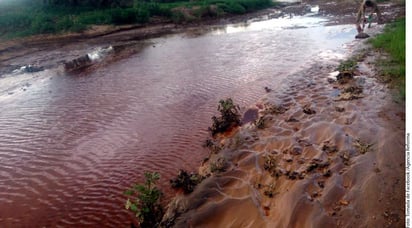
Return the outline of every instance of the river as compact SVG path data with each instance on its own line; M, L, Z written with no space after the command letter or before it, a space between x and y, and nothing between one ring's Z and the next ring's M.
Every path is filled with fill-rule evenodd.
M158 171L161 175L161 185L169 199L172 194L168 182L181 168L194 171L208 152L201 145L208 136L207 127L211 125L211 117L217 114L217 104L220 99L231 97L243 110L254 105L265 93L264 86L275 90L283 85L288 76L309 67L312 62L330 58L342 58L353 40L356 32L354 25L325 26L327 19L312 16L295 16L231 25L210 29L201 29L199 33L182 33L149 40L141 51L128 57L81 72L67 73L59 67L33 73L18 72L0 77L0 227L127 227L132 216L124 209L125 197L122 192L136 182L141 181L144 171ZM29 57L36 59L36 53Z

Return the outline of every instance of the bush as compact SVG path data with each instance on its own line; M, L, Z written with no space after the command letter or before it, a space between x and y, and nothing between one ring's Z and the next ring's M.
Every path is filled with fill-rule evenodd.
M52 33L56 32L55 22L51 16L41 14L36 17L35 18L32 23L31 26L31 32L34 33L44 33L42 34L48 33Z
M33 18L31 16L23 14L7 15L8 14L4 15L0 15L0 29L3 30L9 29L10 30L14 30L23 29L28 27L31 25L32 21Z
M174 179L170 180L171 186L174 188L181 189L183 190L185 194L191 193L199 183L201 183L204 178L201 175L193 173L189 174L188 172L184 170L180 170L177 177Z
M155 172L145 172L145 184L136 184L130 189L125 192L125 194L130 196L133 199L128 198L125 207L135 213L135 214L138 219L140 227L144 228L147 227L157 227L160 223L163 216L163 208L160 203L160 199L163 193L156 187L156 183L160 178L159 173Z
M218 17L226 13L239 14L263 8L274 4L269 0L215 0L193 1L183 1L169 0L149 1L133 0L111 2L116 4L104 4L100 1L92 1L95 3L90 3L79 1L77 5L70 1L45 1L49 4L41 4L42 1L16 1L7 1L3 3L4 7L0 7L0 36L10 38L14 37L45 33L52 33L72 31L78 32L84 30L90 25L116 24L117 25L125 24L144 23L148 22L152 16L158 16L165 17L177 23L188 21L198 20L205 17ZM189 9L185 11L174 11L175 8ZM115 6L119 8L108 8Z
M227 2L218 4L219 8L221 8L223 11L234 14L242 14L246 12L246 10L243 6L238 3L234 1L229 1Z
M262 9L266 7L270 6L274 4L272 1L268 0L240 0L239 3L240 4L247 10L245 11L250 11Z
M111 23L112 19L111 15L105 11L91 11L91 12L80 14L78 17L78 23L87 25L96 24L98 25L103 24L107 24Z
M337 71L342 72L349 72L353 73L357 68L357 61L353 59L350 59L342 61L336 69Z
M216 135L217 133L221 133L226 131L232 127L238 126L240 123L240 117L239 110L240 110L239 106L234 104L232 99L228 97L228 99L219 101L218 110L222 116L218 117L214 116L212 117L213 123L212 127L209 127L209 130L212 134L212 136Z
M129 9L123 9L117 8L110 11L112 17L111 20L112 23L117 24L131 24L136 22L137 20L136 16L134 11Z
M72 27L74 27L74 23L71 17L70 19L70 16L67 16L65 17L64 17L57 22L56 25L57 30L62 31L67 31L71 30Z

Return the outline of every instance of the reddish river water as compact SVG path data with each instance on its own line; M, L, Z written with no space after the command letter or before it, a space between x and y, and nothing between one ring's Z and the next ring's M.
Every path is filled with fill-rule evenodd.
M162 174L161 184L168 198L172 195L167 181L176 174L179 169L195 170L208 152L200 146L208 135L207 128L211 123L210 117L215 114L218 101L223 98L232 97L242 108L253 106L265 93L264 87L275 89L284 86L283 82L291 73L305 69L314 60L341 56L354 37L356 31L352 25L324 26L325 19L313 17L295 17L262 21L244 25L234 25L209 31L201 35L181 34L154 39L142 51L127 58L79 74L69 74L57 68L35 73L17 73L0 76L0 227L128 227L131 215L124 208L125 198L123 191L133 183L142 180L143 171L158 171ZM35 52L30 58L37 59Z

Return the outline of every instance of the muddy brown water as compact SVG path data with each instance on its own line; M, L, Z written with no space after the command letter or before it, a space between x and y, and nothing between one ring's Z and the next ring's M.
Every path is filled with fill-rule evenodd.
M264 88L279 89L290 74L308 68L314 60L342 58L354 39L355 32L354 25L324 26L325 19L314 17L293 17L276 19L224 27L199 34L186 33L154 39L142 51L127 58L86 71L68 74L58 68L32 73L18 73L0 76L0 227L97 227L127 227L132 217L124 208L125 197L122 192L136 181L142 181L143 171L158 171L162 174L161 185L169 199L173 193L167 182L182 168L195 171L208 152L200 146L208 135L207 128L211 123L211 116L217 114L216 107L219 99L231 97L245 110L254 106L255 102L266 93ZM29 58L35 59L35 54Z

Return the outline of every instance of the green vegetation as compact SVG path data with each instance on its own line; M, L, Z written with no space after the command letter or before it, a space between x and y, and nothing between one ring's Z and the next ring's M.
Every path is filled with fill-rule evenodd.
M170 180L171 186L176 189L182 189L185 194L188 194L192 192L198 184L200 184L204 179L204 177L196 173L190 173L190 175L187 171L183 170L180 170L177 177L174 179Z
M234 127L240 125L240 117L239 110L240 110L239 106L234 104L232 99L228 97L228 99L219 101L218 110L222 116L218 117L214 116L212 118L213 122L212 127L209 127L209 131L213 134L211 135L214 136L218 133L222 133L228 130L232 127Z
M73 0L69 1L53 0L17 0L13 2L0 2L0 38L10 38L41 34L68 32L80 32L86 29L92 25L114 25L150 23L150 19L154 17L160 17L172 22L179 23L188 22L230 14L240 14L257 10L269 7L275 4L270 0L201 0L197 1L183 0L157 0L153 1L133 0L117 0L95 1L89 0L81 1Z
M339 66L336 69L337 71L342 72L348 72L352 73L356 70L357 66L357 60L351 58L351 59L346 60L341 62Z
M353 143L353 145L357 150L360 154L364 154L369 151L370 151L371 147L372 149L373 144L369 144L365 142L360 140L361 139L356 139Z
M386 26L384 33L380 34L375 38L371 40L372 45L376 48L384 51L389 54L389 58L379 60L380 72L381 79L386 82L391 83L397 89L401 99L405 99L405 57L406 53L405 44L405 18L404 18Z
M146 179L144 184L136 184L130 189L125 192L125 194L131 196L127 200L126 205L126 209L131 210L136 216L138 218L140 227L144 228L147 227L156 227L159 225L163 215L163 208L159 202L162 195L162 192L156 187L156 183L160 178L159 173L155 172L147 172L144 174Z

